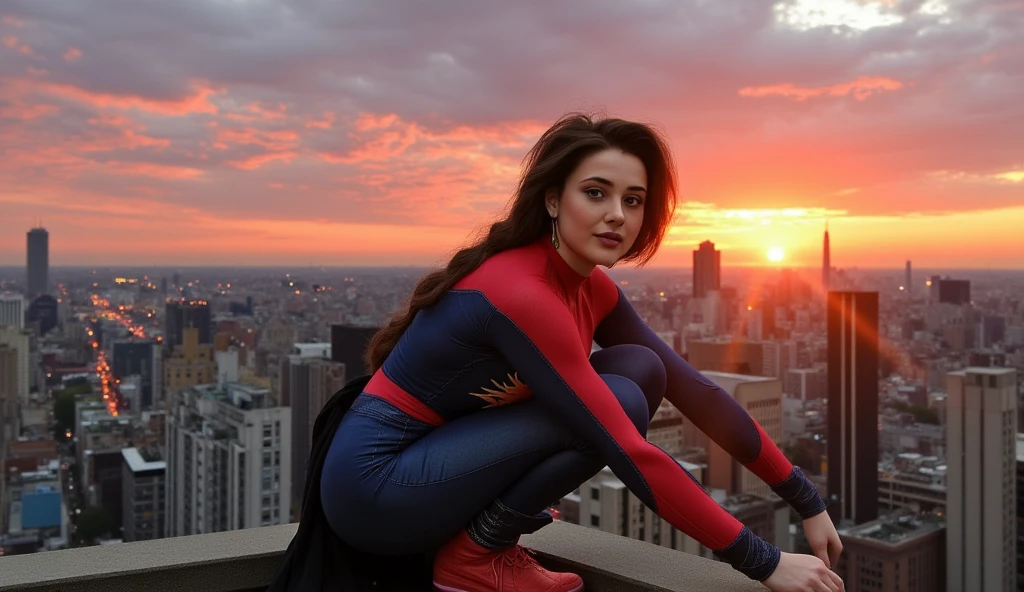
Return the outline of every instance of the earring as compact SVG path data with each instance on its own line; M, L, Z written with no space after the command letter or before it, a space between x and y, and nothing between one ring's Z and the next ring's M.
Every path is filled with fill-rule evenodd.
M557 218L552 216L552 230L551 241L552 245L556 250L559 249L560 243L557 234L557 228L556 224Z

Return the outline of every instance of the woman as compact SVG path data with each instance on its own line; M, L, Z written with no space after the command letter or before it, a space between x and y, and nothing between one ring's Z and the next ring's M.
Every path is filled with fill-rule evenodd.
M573 115L556 122L530 151L508 218L492 225L485 239L453 256L446 269L429 274L416 287L410 305L374 337L367 353L374 374L341 423L324 461L319 487L325 515L333 531L348 545L371 554L409 554L440 546L434 562L434 587L445 592L493 590L578 591L584 586L579 575L547 571L518 545L519 535L536 531L552 520L543 510L608 465L636 497L680 530L704 544L738 570L775 591L842 591L842 581L826 567L837 560L841 543L814 488L728 394L694 370L645 325L601 267L624 261L646 262L656 252L674 210L675 188L668 149L656 133L640 123ZM667 454L645 440L647 425L664 396L711 438L771 486L803 516L807 536L818 557L786 554L756 536L715 503L687 472ZM604 348L590 357L592 340Z

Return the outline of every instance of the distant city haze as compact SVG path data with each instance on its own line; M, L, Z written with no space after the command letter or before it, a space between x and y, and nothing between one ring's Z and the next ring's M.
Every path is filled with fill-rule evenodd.
M50 231L50 265L435 265L499 215L515 185L522 158L546 127L568 110L593 110L659 124L674 151L681 191L678 217L654 266L687 267L699 242L713 240L726 266L821 266L821 233L829 223L834 267L899 267L908 259L921 268L1024 268L1024 171L1020 132L1024 123L1024 44L1020 43L1021 14L1012 2L864 2L852 0L719 1L698 3L596 2L586 4L514 3L467 11L464 3L221 2L202 0L133 4L130 10L80 3L7 0L0 9L0 133L7 151L0 161L0 265L24 265L25 230L40 225Z

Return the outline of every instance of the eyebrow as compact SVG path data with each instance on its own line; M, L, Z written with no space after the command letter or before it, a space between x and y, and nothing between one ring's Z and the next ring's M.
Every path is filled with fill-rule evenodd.
M591 181L611 187L614 187L614 183L613 183L606 179L597 176L593 176L583 180L581 183ZM636 191L647 192L646 188L639 186L628 186L627 190L632 191Z

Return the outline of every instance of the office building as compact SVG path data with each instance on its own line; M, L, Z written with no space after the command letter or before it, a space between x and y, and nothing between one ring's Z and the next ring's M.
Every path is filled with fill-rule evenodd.
M821 285L823 292L827 294L831 288L831 272L830 249L830 238L827 223L826 224L823 240L823 252L822 275Z
M140 397L141 410L150 410L161 401L163 385L162 357L159 345L155 340L132 339L113 343L113 357L111 367L113 374L120 379L133 375L138 375L142 378Z
M938 285L938 302L956 305L970 304L971 300L971 288L969 280L958 280L945 278L947 279L940 279Z
M763 342L757 342L731 339L729 336L722 338L712 338L688 341L687 350L690 364L700 371L712 371L728 373L761 376L765 376L765 346Z
M945 546L945 528L941 518L932 514L901 513L848 528L840 528L839 534L844 548L836 571L843 579L847 590L867 590L883 592L945 592L945 571L942 565Z
M838 503L839 515L832 518L859 524L878 518L878 393L879 387L878 292L829 292L827 319L828 419L828 492Z
M17 385L16 390L17 401L22 404L27 403L30 389L30 334L26 331L11 325L0 325L0 347L5 346L15 351L17 359L16 376Z
M1016 540L1017 590L1024 588L1024 502L1021 498L1024 493L1024 433L1018 433L1016 441L1016 461L1015 465L1017 502L1016 519Z
M762 428L773 442L782 442L782 381L774 378L713 372L703 372L704 376L719 386L735 399ZM744 493L757 495L768 498L773 495L770 487L736 460L715 442L709 441L707 448L708 454L706 478L705 484L711 488L723 490L728 495Z
M11 294L0 296L0 326L6 325L15 327L19 329L25 329L26 306L24 297L19 294Z
M27 296L29 301L49 292L49 263L48 242L49 236L47 231L42 228L33 228L27 234Z
M331 326L331 358L335 361L344 364L346 375L350 380L369 373L369 367L365 360L368 345L373 336L377 333L380 327L337 324Z
M172 398L179 391L196 385L217 382L217 364L214 358L213 346L199 343L199 330L195 328L185 328L182 333L183 337L180 345L174 348L163 362L163 390ZM156 393L156 398L161 401L163 393Z
M581 485L579 489L562 499L560 509L565 508L562 518L569 522L672 549L711 558L714 554L694 539L678 530L639 501L614 474L609 468L605 467L602 471ZM740 494L729 496L722 490L710 489L708 493L716 502L759 537L778 546L785 551L791 550L788 531L788 506L780 500L775 501L752 494ZM702 466L677 458L676 460L700 482L703 478Z
M167 536L179 536L282 524L290 522L291 468L291 410L286 407L269 407L270 389L239 383L228 383L223 385L199 385L180 392L167 418L166 464L167 468L166 520Z
M947 374L947 584L949 592L1013 592L1016 588L1016 461L1016 434L1017 390L1016 371L1011 368L971 368Z
M710 291L719 291L721 287L721 252L716 250L714 244L710 240L700 243L698 250L693 251L693 298L705 298Z
M828 391L827 370L825 367L795 368L787 371L784 390L786 394L805 403L817 399L825 399Z
M947 491L947 465L944 457L932 456L925 456L919 453L902 452L879 464L879 507L882 512L908 511L945 514ZM885 426L882 433L887 435L891 430L891 426ZM898 435L894 439L905 441Z
M912 296L914 291L913 289L912 272L912 264L910 260L906 260L905 273L904 289L909 296Z
M166 502L165 498L166 476L166 462L160 459L159 450L154 447L141 449L133 447L122 449L123 469L123 516L122 521L123 539L127 542L158 539L164 537L166 531L165 520Z
M198 330L198 339L200 344L213 344L213 339L211 313L207 301L195 300L168 300L165 305L165 327L164 344L171 349L183 343L184 329L189 328L194 328Z
M327 359L292 355L283 362L289 367L287 372L289 400L287 404L291 408L292 458L291 466L292 506L293 518L297 520L301 509L302 494L305 486L307 465L311 447L313 428L317 416L331 396L343 387L345 382L345 364Z
M6 444L17 438L20 434L19 423L19 375L18 368L19 354L17 350L5 344L0 344L0 461L5 458Z

